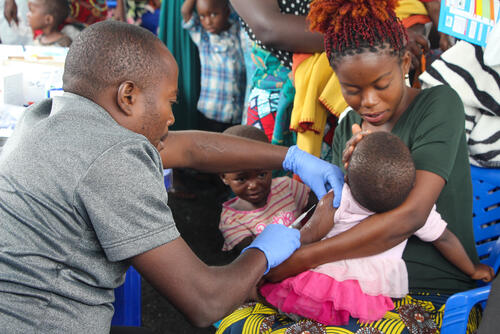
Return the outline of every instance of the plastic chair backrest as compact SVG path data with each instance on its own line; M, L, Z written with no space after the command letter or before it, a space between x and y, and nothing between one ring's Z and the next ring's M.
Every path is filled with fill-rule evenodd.
M473 190L473 222L474 238L476 243L476 247L480 261L493 267L496 271L499 265L494 262L499 262L500 244L498 238L500 235L500 169L494 169L471 166L471 175Z
M115 289L115 301L113 304L115 309L111 324L115 326L141 326L142 311L141 308L141 276L131 265L126 274L126 278L124 284Z

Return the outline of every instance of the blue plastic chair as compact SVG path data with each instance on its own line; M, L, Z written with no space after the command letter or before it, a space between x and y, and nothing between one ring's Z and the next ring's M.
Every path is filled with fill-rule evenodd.
M111 324L115 326L141 326L142 311L141 308L141 275L131 266L126 273L126 278L123 285L115 289L115 301L113 304L115 309ZM164 184L167 191L171 188L173 179L172 173L172 169L165 169L163 173L164 175Z
M126 274L126 278L123 285L115 289L115 302L113 303L115 310L111 324L115 326L141 326L142 311L141 296L141 276L131 265Z
M481 262L492 266L497 274L500 263L500 176L500 169L493 169L471 166L471 174L473 189L473 226L476 248ZM484 305L488 298L490 290L490 284L484 286L450 296L446 303L441 330L441 334L465 334L470 311L476 304L481 303Z

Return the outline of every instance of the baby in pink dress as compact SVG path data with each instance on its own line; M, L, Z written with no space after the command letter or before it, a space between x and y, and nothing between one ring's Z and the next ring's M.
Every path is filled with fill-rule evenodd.
M378 320L395 307L391 298L403 298L408 292L408 275L402 256L407 241L405 241L382 253L367 257L343 260L324 264L278 283L265 283L260 288L260 292L267 302L278 308L283 312L313 319L326 325L343 325L348 323L350 317L357 318L362 322L370 322ZM332 237L349 229L376 212L384 212L397 207L405 200L413 186L415 178L415 168L409 150L398 137L386 132L376 132L365 137L357 146L352 155L347 172L347 181L343 189L341 203L334 215L333 226L323 239ZM433 243L445 257L474 279L482 279L487 281L492 279L492 269L484 265L472 263L456 236L449 230L434 206L424 226L414 234L422 240ZM448 249L452 249L454 257L450 255Z

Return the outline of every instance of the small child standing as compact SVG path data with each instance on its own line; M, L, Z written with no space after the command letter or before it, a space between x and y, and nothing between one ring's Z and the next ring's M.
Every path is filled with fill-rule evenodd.
M220 132L234 124L240 124L243 112L246 84L246 74L243 53L240 40L240 26L238 21L231 16L231 11L228 0L186 0L181 8L184 24L184 28L188 30L193 41L198 46L201 66L201 90L198 102L199 120L199 129ZM196 5L196 12L192 11Z
M265 283L260 288L260 292L265 299L283 312L313 319L326 325L346 325L350 317L357 318L364 323L376 321L383 317L386 312L394 308L392 298L403 298L408 292L408 277L405 263L401 257L407 242L405 241L382 253L367 257L344 260L324 264L278 283ZM387 132L375 132L364 137L354 150L347 171L347 179L343 189L341 203L334 215L334 219L317 225L312 225L313 217L301 230L301 241L304 243L316 241L326 234L325 239L339 234L353 227L367 217L377 212L385 212L397 207L404 201L413 187L415 180L415 168L410 152L404 143L396 136ZM493 276L493 269L483 264L473 264L457 237L449 230L434 206L424 226L414 233L423 241L433 243L443 256L473 279L491 280ZM318 208L334 209L329 205L318 205ZM331 204L331 195L323 198Z
M247 170L221 174L220 176L224 183L229 186L237 197L223 203L219 228L223 235L224 241L223 251L228 251L234 248L241 250L248 245L268 224L282 224L289 227L298 216L316 200L315 196L306 185L291 178L285 177L272 178L272 170ZM269 142L266 134L258 128L246 125L236 125L227 129L224 134L232 135L265 142Z
M28 22L33 31L41 30L43 34L36 36L34 44L36 45L69 47L72 41L68 36L63 33L59 29L69 14L69 6L67 0L29 0L28 5L29 11L27 15Z

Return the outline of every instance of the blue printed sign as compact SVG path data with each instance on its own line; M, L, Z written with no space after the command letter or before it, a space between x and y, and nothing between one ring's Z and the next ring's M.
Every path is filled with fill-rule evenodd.
M478 45L485 46L487 39L489 33L499 19L499 14L500 0L441 0L441 6L438 30L449 35Z

